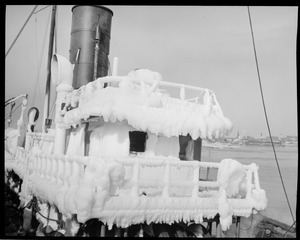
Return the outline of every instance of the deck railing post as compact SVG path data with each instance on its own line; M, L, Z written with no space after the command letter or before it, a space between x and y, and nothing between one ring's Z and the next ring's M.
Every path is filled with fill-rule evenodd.
M57 177L57 181L58 185L61 185L63 182L64 165L64 160L65 160L63 155L60 155L58 159L58 166Z
M40 174L42 164L40 154L37 154L36 157L36 176L38 177Z
M56 183L56 179L57 163L57 159L56 155L52 155L51 160L51 165L50 180L51 182Z
M80 166L77 160L77 158L75 158L72 163L73 167L71 168L73 168L71 178L72 178L72 182L73 180L75 185L76 184L78 183L79 185L79 182L78 182L80 178Z
M180 98L183 102L185 99L185 88L183 84L180 89Z
M144 236L144 232L142 226L142 224L140 224L140 229L138 237L143 237Z
M100 235L100 237L105 237L106 228L104 222L101 226Z
M256 166L254 167L252 168L254 168L253 173L254 173L255 187L256 189L260 189L260 186L258 172L258 167Z
M165 168L164 177L164 185L163 194L162 192L163 197L169 197L170 193L170 164L169 160L166 160L165 165L164 163Z
M133 166L133 174L132 178L133 186L131 191L132 191L133 196L138 196L139 186L139 180L140 168L138 160Z
M239 238L240 238L240 218L242 217L238 216L236 218L236 237Z
M42 178L45 178L46 173L45 175L46 170L45 172L47 163L46 160L46 155L44 152L42 155L42 163L41 176Z
M193 197L197 197L198 196L199 186L199 173L200 167L198 164L198 166L194 168L193 175L193 186L192 195Z
M112 76L117 76L118 72L118 60L120 60L116 57L113 58L113 63Z
M252 188L251 190L252 175L252 169L248 169L247 174L247 189L246 198L249 199L251 198L251 192Z
M72 174L72 161L73 159L72 158L74 157L70 156L66 156L65 161L65 167L64 178L64 182L68 182L66 183L70 184L69 180Z
M25 198L26 199L28 195L28 173L29 167L28 169L29 161L29 155L26 154L25 159L25 167L24 171L25 170L23 175L24 187L24 191L21 192L24 192L23 198Z
M52 166L52 155L50 154L49 153L46 157L47 165L46 174L46 178L49 180L51 180Z

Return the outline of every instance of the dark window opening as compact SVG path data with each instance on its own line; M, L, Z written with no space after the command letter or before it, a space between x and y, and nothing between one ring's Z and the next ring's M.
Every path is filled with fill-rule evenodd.
M201 160L201 156L202 140L200 137L196 140L193 140L190 135L184 136L180 135L179 137L179 141L180 147L179 156L180 160L190 160L192 159L187 159L187 155L186 150L189 142L192 141L193 141L193 147L194 145L193 152L193 160L196 160L200 161Z
M201 161L201 157L202 143L202 139L199 137L198 139L194 141L194 156L193 154L194 160L196 160Z
M180 160L187 160L186 157L186 149L188 145L188 143L191 139L192 140L190 136L189 135L185 136L180 135L179 137L180 149L179 156Z
M136 131L131 131L129 132L130 144L130 152L145 152L146 142L147 134L146 132Z

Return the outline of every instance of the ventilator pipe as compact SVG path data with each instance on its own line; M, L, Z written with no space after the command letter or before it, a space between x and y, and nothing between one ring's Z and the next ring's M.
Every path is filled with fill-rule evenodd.
M35 123L39 116L39 110L35 107L33 107L29 109L28 114L28 119L27 130L28 132L32 132L34 131Z
M64 99L67 94L73 90L72 84L73 78L73 67L69 60L55 53L52 58L51 70L52 82L56 85L57 97L56 102L55 125L56 132L54 142L54 153L59 154L65 154L66 136L66 129L60 128L58 126L59 121L61 121L61 114L62 104Z
M20 135L20 130L23 126L24 121L23 118L24 113L28 100L27 101L28 95L26 95L23 100L22 105L21 115L18 121L17 122L17 128L19 132Z
M118 64L119 60L118 57L114 57L113 60L113 67L112 76L117 76L118 74Z
M52 83L56 85L57 86L60 84L64 84L72 86L73 76L73 67L69 60L66 58L60 55L56 54L54 54L52 58L51 69L51 71Z
M34 132L35 123L39 116L39 110L35 107L29 108L28 115L27 132L29 133ZM27 133L26 135L25 148L25 150L29 150L30 148L32 143L31 136L30 137Z

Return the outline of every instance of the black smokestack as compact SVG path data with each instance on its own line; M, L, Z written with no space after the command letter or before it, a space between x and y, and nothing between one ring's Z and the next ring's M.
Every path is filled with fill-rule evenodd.
M108 76L108 59L110 42L111 24L113 13L110 9L100 6L74 6L72 9L72 23L70 47L70 52L69 59L72 64L75 64L73 79L73 87L77 89L86 84L94 80L94 63L96 60L97 66L96 73L96 77ZM98 56L95 60L95 49L97 41L97 35L99 38L99 45Z

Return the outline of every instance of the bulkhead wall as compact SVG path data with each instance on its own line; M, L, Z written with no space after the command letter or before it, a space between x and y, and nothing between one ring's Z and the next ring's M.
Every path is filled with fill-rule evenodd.
M128 156L131 154L130 149L134 143L131 140L129 136L131 132L138 131L129 125L124 122L117 122L113 123L109 122L99 126L92 130L90 135L88 156L115 157ZM158 136L152 133L148 132L144 142L145 148L143 152L139 152L139 155L145 157L167 157L178 158L179 150L179 137L173 137L169 138L164 136Z

